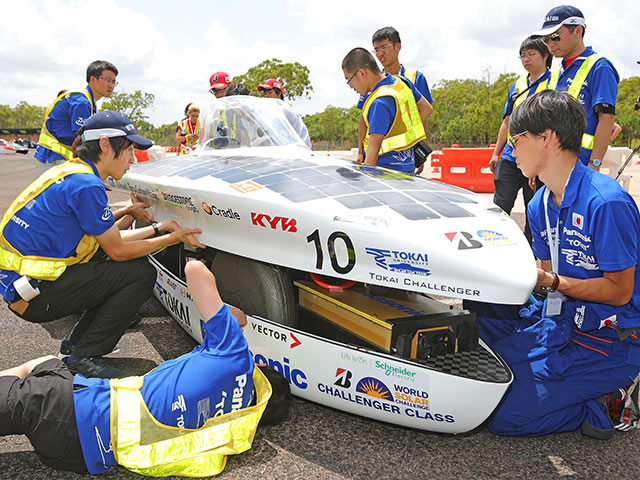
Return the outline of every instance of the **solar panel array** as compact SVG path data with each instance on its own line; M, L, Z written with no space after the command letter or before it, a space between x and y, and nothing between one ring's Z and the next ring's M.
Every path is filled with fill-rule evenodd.
M136 164L131 172L153 177L174 176L195 180L211 176L231 184L250 181L279 194L290 201L297 203L331 197L348 208L354 210L385 205L411 221L440 218L458 218L475 216L463 205L477 203L465 190L438 182L362 165L321 165L302 159L286 159L240 156L185 156L177 158Z

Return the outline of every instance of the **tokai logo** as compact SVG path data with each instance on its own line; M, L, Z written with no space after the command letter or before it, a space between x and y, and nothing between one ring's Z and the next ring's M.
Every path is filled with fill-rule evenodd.
M430 276L430 270L424 267L428 266L428 254L422 253L399 251L366 247L365 252L373 257L377 266L385 270L402 273L426 276Z
M251 218L253 225L269 228L276 230L279 229L293 233L297 232L297 220L279 216L271 216L266 214L251 212Z

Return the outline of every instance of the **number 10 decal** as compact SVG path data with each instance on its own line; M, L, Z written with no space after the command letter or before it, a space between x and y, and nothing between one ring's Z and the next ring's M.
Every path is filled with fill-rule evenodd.
M347 274L354 268L356 260L355 255L355 251L353 243L347 234L343 232L333 232L328 238L327 243L327 247L333 270L340 274ZM319 230L317 228L313 233L306 237L308 242L309 243L313 242L315 246L317 255L316 260L316 269L322 269L324 257L321 243ZM348 260L346 266L341 266L338 262L335 250L335 240L342 240L347 248L348 256Z

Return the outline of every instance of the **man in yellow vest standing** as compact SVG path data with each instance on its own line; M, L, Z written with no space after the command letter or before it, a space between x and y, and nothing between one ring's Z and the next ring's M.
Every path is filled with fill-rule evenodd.
M377 58L384 68L384 73L388 73L392 75L400 75L409 79L415 86L429 104L430 110L426 118L430 116L433 110L432 107L433 101L425 75L416 69L407 69L399 62L399 54L402 47L400 36L398 31L392 27L384 27L377 30L372 37L373 50ZM364 161L364 151L363 144L366 131L366 128L363 116L361 115L358 128L358 161ZM356 106L362 110L364 103L366 99L366 95L361 95ZM425 121L424 128L426 133L427 126Z
M584 38L586 24L582 11L572 6L564 5L551 9L547 14L541 29L533 33L532 36L541 36L553 56L562 59L561 67L551 72L549 88L568 93L582 104L586 113L587 123L585 132L583 136L579 158L584 163L599 171L601 164L613 131L615 119L615 109L618 87L619 75L609 60L598 54L590 47L585 47Z
M118 70L112 63L102 60L93 61L87 68L86 78L88 85L81 91L65 91L59 95L53 103L47 108L36 151L34 156L42 173L52 167L72 158L71 146L76 137L76 133L90 116L97 112L96 101L102 98L110 97L117 83Z
M86 376L107 378L121 376L125 373L106 363L102 356L111 352L133 319L139 307L151 293L157 273L144 256L167 246L184 242L195 248L205 248L193 235L202 232L198 229L180 228L176 222L167 221L140 229L120 231L109 206L103 181L109 176L117 180L123 176L134 161L134 148L145 149L152 145L151 141L138 135L130 120L120 113L105 111L91 116L80 131L82 141L76 149L77 157L47 171L21 193L11 205L0 222L0 294L15 314L30 322L42 323L80 312L81 318L63 344L71 353L64 360L71 369Z
M528 74L520 77L511 85L503 113L503 121L500 127L494 150L488 166L494 174L494 181L495 191L493 200L505 213L510 214L520 189L522 188L525 210L534 193L527 179L516 165L512 146L507 143L509 118L513 111L528 97L547 88L552 58L545 44L538 38L534 39L529 37L522 42L519 50L521 62ZM532 243L532 235L527 221L525 225L524 233L528 241Z
M130 377L117 380L88 379L81 375L74 376L56 357L43 357L0 372L0 435L26 434L42 462L56 469L85 473L100 474L119 464L132 471L149 476L185 475L198 477L216 475L223 470L227 454L242 453L250 448L258 423L269 425L281 422L287 417L291 401L289 384L283 376L269 367L254 368L254 360L241 329L247 322L243 312L222 302L212 273L200 261L190 261L185 267L187 286L202 319L203 343L181 357L164 362L142 377Z
M424 125L432 109L429 104L411 82L381 72L371 54L363 48L355 48L346 55L341 64L347 85L361 95L371 92L364 102L362 115L366 126L366 132L363 143L366 155L364 159L365 165L382 167L410 174L415 171L415 160L413 146L425 138Z

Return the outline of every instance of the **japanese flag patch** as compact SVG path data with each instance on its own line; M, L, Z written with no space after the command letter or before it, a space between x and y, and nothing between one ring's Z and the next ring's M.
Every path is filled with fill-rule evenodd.
M581 229L582 230L583 229L584 219L583 215L574 212L573 214L572 212L572 225Z

